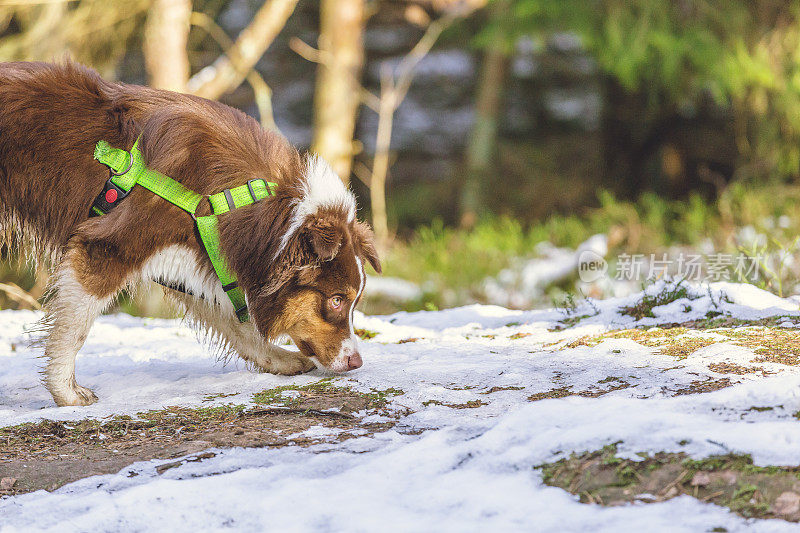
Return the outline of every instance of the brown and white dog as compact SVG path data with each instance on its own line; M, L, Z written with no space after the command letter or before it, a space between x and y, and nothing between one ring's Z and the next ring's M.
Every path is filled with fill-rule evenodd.
M75 359L96 317L111 304L118 292L155 279L186 288L191 295L165 289L183 307L193 323L260 371L291 375L318 367L340 372L362 365L353 328L353 311L365 287L365 262L381 272L370 227L356 220L356 200L324 160L313 155L302 156L278 134L263 130L254 119L225 105L192 96L103 80L96 72L76 64L0 63L0 218L6 247L33 250L53 267L51 295L47 303L44 382L58 405L88 405L97 399L92 391L75 383ZM100 139L129 151L138 136L147 166L175 179L200 194L210 195L260 177L278 183L277 194L219 217L220 245L246 296L251 320L239 323L196 233L194 222L186 212L139 186L105 216L89 218L90 206L109 176L106 168L93 159L93 148ZM301 352L284 350L273 343L284 334L291 337ZM198 215L211 214L208 202L201 204Z

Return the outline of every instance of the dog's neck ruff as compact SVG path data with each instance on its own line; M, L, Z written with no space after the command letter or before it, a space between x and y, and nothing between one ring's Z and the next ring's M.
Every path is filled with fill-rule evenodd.
M230 270L221 249L217 217L234 209L250 205L273 194L277 184L263 179L254 179L241 186L233 188L208 196L202 195L185 187L177 181L146 166L136 140L130 152L112 147L105 141L97 142L93 157L109 168L111 176L107 181L103 191L95 200L91 209L90 216L104 215L120 203L137 184L188 212L195 221L204 247L223 288L232 303L239 322L246 322L249 318L245 296L238 284L236 277ZM196 216L197 207L207 198L211 206L213 215Z

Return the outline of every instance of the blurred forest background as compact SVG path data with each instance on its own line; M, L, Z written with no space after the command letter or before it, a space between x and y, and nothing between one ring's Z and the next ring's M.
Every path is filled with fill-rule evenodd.
M516 307L544 305L577 295L599 298L636 289L644 279L620 280L613 275L619 254L643 254L646 270L655 260L689 255L747 257L756 268L745 276L729 261L722 279L752 282L786 296L798 292L800 207L800 4L798 0L107 0L0 0L0 60L60 60L68 56L95 68L107 78L192 93L236 106L283 133L293 144L322 153L360 198L361 216L373 223L383 252L386 276L369 280L365 312L452 306L477 301ZM47 278L46 269L32 270L4 252L0 296L1 308L37 307ZM576 276L580 251L591 250L610 261L609 274L589 283ZM120 301L125 311L152 316L168 315L156 290Z

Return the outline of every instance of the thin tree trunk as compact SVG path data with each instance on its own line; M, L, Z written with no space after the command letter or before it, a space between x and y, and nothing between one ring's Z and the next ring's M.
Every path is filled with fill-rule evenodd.
M394 113L396 109L396 98L389 76L385 72L382 84L382 92L380 100L378 128L376 138L376 148L369 188L372 214L372 223L378 247L381 251L387 249L389 238L388 219L386 207L386 182L389 166L391 136L392 134Z
M320 9L321 21L319 48L321 52L330 54L336 61L318 64L314 106L314 137L311 149L326 159L344 182L348 185L351 172L353 151L353 137L360 98L360 88L357 84L364 61L363 36L365 18L364 11L364 0L322 0Z
M187 84L188 91L198 96L211 99L218 99L221 95L238 87L245 79L250 71L279 33L294 10L298 0L267 0L258 11L251 22L239 35L227 54L220 57L211 65L203 69L192 77Z
M42 6L40 14L33 29L31 52L32 57L46 61L59 60L64 52L67 48L65 40L65 33L62 25L67 12L67 4L52 4Z
M190 72L187 50L187 46L192 8L191 0L153 0L146 21L143 47L146 69L148 73L149 83L153 87L181 92L185 91Z
M460 199L461 227L473 228L482 209L483 203L481 199L482 185L487 178L496 152L498 125L503 106L504 91L509 63L508 45L504 42L505 35L500 30L493 43L485 52L477 91L475 109L475 120L466 152L466 174ZM494 16L500 16L503 11L502 3L499 3Z

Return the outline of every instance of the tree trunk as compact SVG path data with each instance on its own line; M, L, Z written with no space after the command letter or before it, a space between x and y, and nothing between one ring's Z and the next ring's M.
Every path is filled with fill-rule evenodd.
M153 0L146 20L143 48L146 68L151 87L181 92L185 91L190 72L187 50L187 46L192 8L191 0Z
M30 53L33 58L46 61L58 60L64 51L68 49L65 39L65 33L62 25L67 12L67 5L63 3L40 6L40 12L32 29Z
M378 129L376 137L376 148L369 188L372 214L372 223L378 249L382 252L387 249L389 241L388 216L386 206L386 180L389 168L390 147L394 115L397 105L395 94L387 75L383 76L382 88L379 111Z
M476 99L476 113L475 122L470 137L466 155L466 175L460 200L461 227L472 228L476 222L482 206L481 196L482 184L486 179L496 151L498 124L502 109L504 88L509 62L509 58L505 44L500 41L502 35L496 39L496 43L488 48L484 56Z
M330 54L336 61L318 65L314 104L314 137L311 149L326 159L344 182L348 185L351 172L353 152L353 137L359 103L359 88L357 83L364 62L363 35L365 19L364 12L364 0L321 0L321 25L319 43L320 50Z

